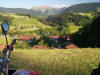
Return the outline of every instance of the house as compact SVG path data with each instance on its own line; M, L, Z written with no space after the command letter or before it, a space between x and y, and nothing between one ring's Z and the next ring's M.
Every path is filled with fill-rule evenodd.
M54 40L62 39L66 39L66 37L64 36L47 36L51 39L56 39Z
M49 36L49 38L55 42L58 46L58 48L73 49L78 49L79 47L72 43L71 42L71 36L67 36L67 38L64 36Z
M19 38L19 40L24 41L28 41L34 38L31 36L26 36L20 35Z
M63 45L66 41L66 37L64 36L48 36L48 38L49 38L56 44L58 48L63 48L64 45Z
M79 49L79 47L74 44L70 43L72 44L70 44L66 46L65 45L65 49Z
M46 46L42 46L36 45L32 47L34 48L32 49L48 49L48 47Z

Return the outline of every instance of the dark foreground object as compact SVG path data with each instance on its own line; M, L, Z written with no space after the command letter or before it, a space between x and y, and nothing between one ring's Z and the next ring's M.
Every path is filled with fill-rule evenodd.
M13 73L17 70L9 70L8 73L9 75L13 75Z
M92 70L91 75L100 75L100 62L97 69L93 69L93 72Z

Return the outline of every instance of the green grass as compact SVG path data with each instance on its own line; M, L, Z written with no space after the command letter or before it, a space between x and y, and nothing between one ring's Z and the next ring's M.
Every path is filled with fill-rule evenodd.
M30 18L27 16L22 16L14 14L10 13L12 14L3 14L1 15L6 16L13 17L12 21L12 25L11 23L9 33L12 34L23 35L21 34L26 35L32 35L36 32L34 31L38 31L40 28L53 28L51 26L47 25L45 25L37 20L36 18ZM81 26L76 26L72 23L68 23L69 27L70 33L74 33L78 31L80 27ZM0 21L0 23L1 23L1 22ZM13 31L13 32L12 33L12 31Z
M5 14L0 14L7 17L12 17L12 19L13 17L12 22L10 26L10 29L8 33L13 34L22 35L20 34L27 35L33 35L35 31L41 28L52 28L50 26L46 25L45 25L37 20L34 16L34 18L28 18L30 17L26 15L26 16L17 15L12 13L3 13ZM0 24L2 23L1 21ZM0 30L1 32L1 28Z
M89 12L91 13L78 13L78 14L83 16L87 16L92 19L93 18L96 16L92 14L94 14L94 12Z
M12 52L11 57L10 65L12 68L21 69L31 69L36 71L40 73L40 75L90 75L90 74L92 70L92 69L96 68L98 64L100 61L100 49L96 48L92 49L91 48L87 48L85 49L75 49L73 50L69 49L63 50L65 49L53 50L31 50L33 49L29 50L16 50Z
M0 35L0 47L2 45L6 45L6 40L4 35ZM12 43L11 42L13 38L14 37L12 37L8 35L9 36L7 36L9 41L8 42L8 43Z
M34 31L39 29L42 28L49 28L47 27L51 28L49 27L51 26L45 25L37 20L36 18L30 18L27 16L22 16L14 15L14 18L13 18L11 27L10 32L13 31L16 33L23 33L21 34L26 33L25 36L27 34L28 36L28 32L29 33L31 32L31 34L30 33L29 35L32 35L33 35ZM11 14L10 16L12 16Z
M69 28L70 33L74 33L77 32L81 27L82 29L82 26L78 26L73 23L68 23L66 24L70 27Z

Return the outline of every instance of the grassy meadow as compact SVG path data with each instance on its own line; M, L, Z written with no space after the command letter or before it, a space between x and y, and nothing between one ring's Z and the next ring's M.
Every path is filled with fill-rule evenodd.
M90 75L90 74L92 70L92 69L97 68L97 66L100 61L100 49L98 48L93 48L95 49L89 48L84 49L86 48L82 49L61 49L57 50L59 49L54 50L56 49L46 50L37 50L33 49L32 51L32 49L26 50L17 50L13 51L10 58L11 58L10 62L10 66L11 68L22 69L31 69L36 71L40 73L40 75ZM0 54L1 56L1 51Z
M27 16L23 15L19 15L11 13L6 13L4 14L0 14L3 16L12 18L11 24L10 25L10 29L8 33L13 34L21 35L19 34L28 35L33 35L35 30L37 30L41 28L50 28L50 26L46 25L45 25L37 20L38 19L34 17L30 18L30 17L26 15ZM0 24L2 23L1 21ZM0 30L1 32L1 28Z
M78 26L73 23L67 23L69 28L69 31L71 34L77 32L81 27L82 29L82 26Z

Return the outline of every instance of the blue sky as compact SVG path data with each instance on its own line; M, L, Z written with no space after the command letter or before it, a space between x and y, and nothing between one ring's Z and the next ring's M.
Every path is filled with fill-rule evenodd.
M100 0L0 0L0 7L4 7L13 8L32 8L34 6L46 5L54 7L61 7L66 6L67 7L72 5L81 3L94 2L100 2Z

